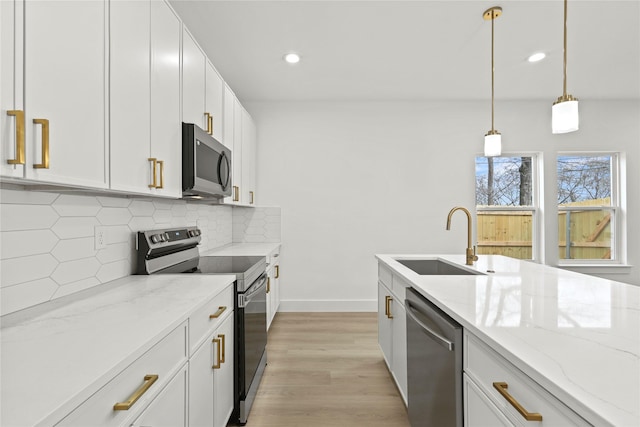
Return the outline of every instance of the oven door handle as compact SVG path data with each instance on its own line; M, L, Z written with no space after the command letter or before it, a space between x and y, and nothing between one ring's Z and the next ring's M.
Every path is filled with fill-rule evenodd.
M239 295L239 307L244 307L250 302L254 295L261 291L261 289L265 287L267 280L267 276L265 272L256 281L248 290L248 291L243 294Z

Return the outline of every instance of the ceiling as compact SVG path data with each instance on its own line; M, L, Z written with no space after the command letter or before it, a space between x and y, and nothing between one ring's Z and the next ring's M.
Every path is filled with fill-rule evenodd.
M504 14L495 21L495 100L546 100L551 103L562 94L563 0L556 0L392 1L307 1L303 0L267 1L171 0L175 9L223 77L242 101L317 100L357 101L472 100L489 99L491 95L491 22L482 19L483 12L491 6L501 6ZM568 92L581 100L596 99L640 99L640 0L568 0ZM283 62L282 56L292 50L302 56L300 64L292 65ZM538 50L547 53L547 58L537 63L527 63L527 57Z

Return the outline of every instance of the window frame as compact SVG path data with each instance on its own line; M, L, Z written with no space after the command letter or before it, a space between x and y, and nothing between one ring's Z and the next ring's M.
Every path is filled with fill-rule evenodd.
M609 210L613 213L610 222L612 243L610 259L570 259L560 258L560 235L557 239L558 256L557 263L558 267L591 267L614 266L626 266L627 258L626 226L626 183L625 175L626 158L623 152L607 151L560 151L556 153L555 164L556 172L558 164L558 158L564 156L583 157L594 157L607 156L611 157L611 169L610 173L611 187L610 205L606 206L601 205L561 207L558 203L558 182L556 174L555 194L557 214L555 221L556 227L559 227L559 213L569 211L588 211Z
M507 158L520 157L530 157L532 168L532 206L492 206L480 207L475 204L476 220L476 231L478 226L478 212L528 211L532 212L532 258L524 261L539 263L544 263L544 250L545 246L544 237L544 217L543 156L542 152L517 151L513 152L504 152L499 156L493 156L498 158L503 157ZM475 158L482 157L488 157L478 153ZM476 236L476 246L477 244L477 234Z

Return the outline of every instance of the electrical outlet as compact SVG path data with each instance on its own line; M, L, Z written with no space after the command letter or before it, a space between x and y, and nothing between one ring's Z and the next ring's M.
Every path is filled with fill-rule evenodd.
M96 226L94 229L94 240L95 244L94 245L96 250L106 248L107 244L106 243L106 227L102 226Z

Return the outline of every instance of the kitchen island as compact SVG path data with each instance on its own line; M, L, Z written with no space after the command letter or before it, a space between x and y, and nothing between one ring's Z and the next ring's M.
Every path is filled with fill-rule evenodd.
M588 423L595 425L640 426L640 287L597 278L534 263L500 256L483 256L472 266L466 266L464 255L377 255L380 277L391 274L394 280L412 287L463 326L465 333L465 346L478 342L505 359L522 373ZM438 259L478 274L464 275L420 275L397 261L408 259ZM465 371L468 366L468 355L465 353Z

